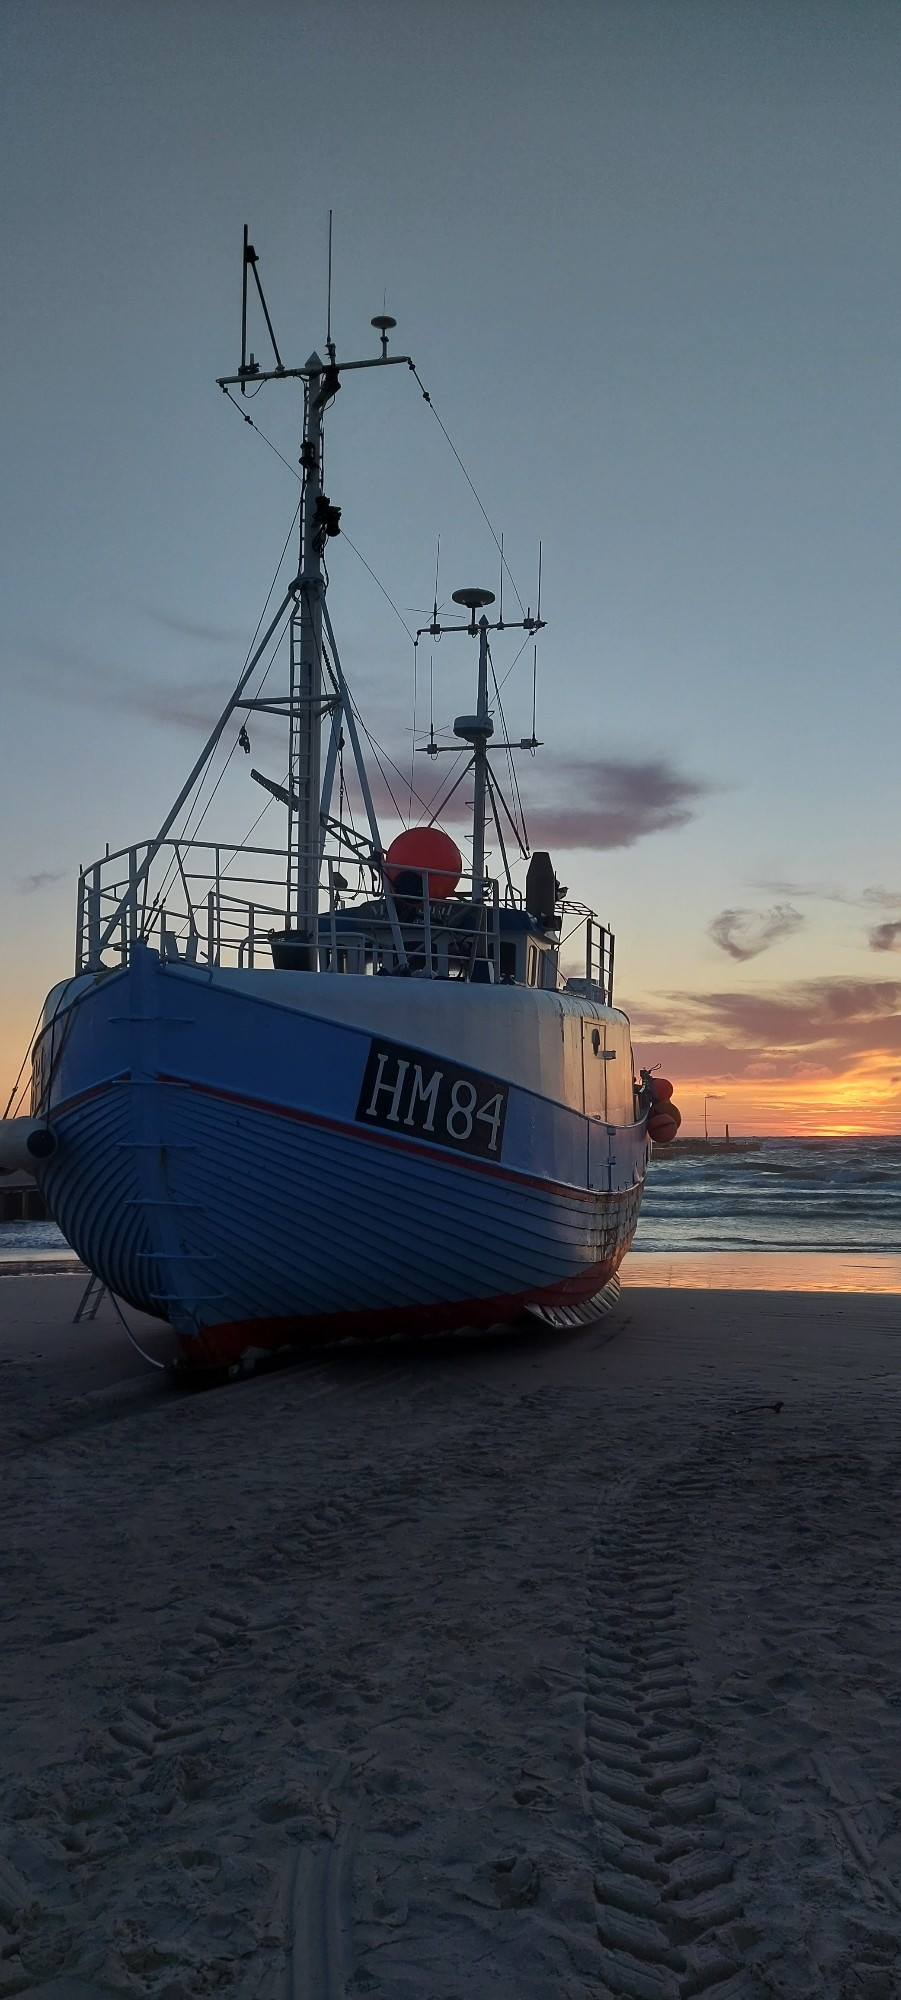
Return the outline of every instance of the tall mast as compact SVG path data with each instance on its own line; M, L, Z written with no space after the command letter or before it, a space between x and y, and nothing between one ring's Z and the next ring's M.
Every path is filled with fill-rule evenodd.
M308 948L308 969L317 968L320 828L322 675L322 609L325 584L322 556L325 524L322 498L323 397L323 362L314 351L306 365L304 385L303 482L300 528L299 588L291 618L291 674L289 791L295 838L293 859L294 895L291 908L292 829L289 825L289 925L296 933L299 946Z
M282 362L259 275L257 254L244 230L242 293L242 353L238 374L217 377L218 387L228 394L236 387L245 396L250 380L258 390L267 381L301 380L304 392L299 573L290 593L289 734L288 786L283 787L257 773L251 774L288 807L286 927L292 938L294 967L318 969L319 877L322 845L321 734L323 715L343 699L343 676L338 675L335 705L324 688L322 636L326 580L323 556L326 539L339 533L341 511L323 491L323 413L341 387L341 374L391 366L415 367L410 355L388 355L388 335L397 322L385 311L370 321L380 336L380 354L368 359L340 363L331 334L331 220L330 216L327 361L314 350L304 367L288 367ZM276 365L265 370L247 349L248 276L254 279ZM243 699L249 668L220 720L206 754L214 746L236 704L284 714L280 701ZM348 716L358 767L360 762L356 733ZM399 955L403 961L403 948L398 931ZM172 823L172 814L157 842ZM106 935L120 914L118 908Z
M484 613L479 621L479 661L476 723L478 727L472 731L474 784L473 807L472 864L472 882L473 900L480 904L484 899L485 849L485 836L487 797L487 743L492 727L488 711L488 621Z
M457 717L454 723L454 735L472 745L472 766L474 777L472 851L472 896L475 903L484 902L485 832L488 791L488 741L495 729L488 708L489 623L484 608L494 602L494 593L478 587L468 587L453 592L453 600L467 609L470 614L468 626L447 628L461 630L479 639L479 657L476 713ZM477 611L482 614L477 621Z

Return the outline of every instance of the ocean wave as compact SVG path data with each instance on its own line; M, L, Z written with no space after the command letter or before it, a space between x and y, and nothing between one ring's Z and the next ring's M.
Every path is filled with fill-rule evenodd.
M757 1152L745 1154L655 1155L647 1182L636 1243L639 1249L793 1249L859 1252L901 1251L901 1142L894 1140L766 1140Z

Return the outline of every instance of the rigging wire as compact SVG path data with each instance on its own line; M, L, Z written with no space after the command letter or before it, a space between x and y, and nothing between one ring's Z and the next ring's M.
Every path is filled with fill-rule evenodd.
M302 501L302 494L293 513L278 565L272 579L266 599L259 617L245 657L244 667L250 658L277 584L280 573L299 517ZM183 840L187 838L191 819L197 808L212 767L212 758L207 766L192 805L189 809L187 820L182 832L178 837ZM270 669L284 633L282 634L260 684L261 688ZM237 738L229 757L229 762L234 749L237 745ZM208 807L204 811L204 816Z
M464 767L441 799L437 807L432 810L435 798L442 790L441 786L437 787L430 804L426 809L429 814L428 825L432 825L442 814L454 793L472 768L472 760L468 756ZM450 767L447 777L450 778L462 758L468 754L462 749Z
M355 699L347 688L347 693L355 715L375 754L378 751L404 786L408 783L407 777L390 755L374 736L363 719ZM428 805L414 786L413 795L417 803L426 813L429 809ZM399 819L404 820L404 815L396 804L391 793L392 800L395 804ZM383 770L382 774L387 785L388 781Z
M512 899L514 892L514 887L497 801L499 796L509 819L509 812L488 766L486 770L487 788L507 882L508 891Z
M361 563L377 586L401 624L411 642L415 647L416 641L414 634L381 580L363 555L352 541L342 525L341 532L342 538Z
M234 741L211 794L207 800L202 813L192 830L191 822L199 806L213 767L212 756L207 764L192 802L188 807L186 820L180 833L174 836L177 841L185 842L190 838L196 838L239 743L239 735ZM244 667L250 658L275 590L301 510L302 494L293 513L282 551L245 657ZM172 855L163 882L155 900L154 907L163 901L173 878L177 859ZM261 691L284 637L283 629L256 693Z
M504 736L507 742L506 755L511 786L522 827L522 835L517 828L517 838L522 846L528 845L525 817L512 748L509 741L510 732L507 724L501 695L496 676L492 653L489 645L488 655L498 708Z
M532 635L527 633L510 664L503 675L499 683L495 682L498 692L505 686L527 645Z
M34 1047L41 1024L44 1010L42 1006L39 1012L27 1044L26 1050L3 1114L4 1119L8 1117L17 1098L22 1083L27 1063Z
M446 428L435 407L431 396L424 386L415 365L411 362L410 369L425 401L439 426L466 481L473 495L497 549L504 569L512 586L519 608L521 616L525 617L525 610L514 578L505 557L502 544L497 535L477 490Z
M151 908L155 909L163 902L178 865L178 847L196 839L225 777L232 760L240 746L240 733L234 740L214 785L194 826L190 825L192 814L200 803L204 783L212 767L212 759L208 765L184 829L180 834L174 837L175 850L168 866L163 882ZM286 626L280 636L257 689L257 694L261 693L285 637ZM249 832L237 846L240 852L249 838Z
M361 714L353 697L349 696L353 711L370 745L388 794L397 816L404 825L408 824L395 796L379 753L380 748L371 734ZM386 752L382 751L382 755L404 784L404 775Z
M246 411L242 410L229 388L225 386L223 392L244 422L256 432L291 474L299 481L301 477L300 472L284 456L278 448ZM254 395L259 394L259 388L254 392L248 392ZM259 387L263 386L262 382Z

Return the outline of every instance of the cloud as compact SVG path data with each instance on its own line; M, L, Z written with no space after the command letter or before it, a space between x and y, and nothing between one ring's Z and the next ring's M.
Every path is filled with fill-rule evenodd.
M700 801L714 789L708 782L687 776L663 758L634 761L622 758L567 758L546 756L538 766L538 782L544 793L528 811L529 834L533 846L567 849L585 848L600 851L625 848L650 835L679 828L689 823Z
M694 804L714 789L705 782L684 776L663 760L633 761L622 759L568 759L548 755L535 766L537 782L544 788L535 803L526 803L526 819L531 847L560 850L581 847L603 850L630 846L645 836L683 826L693 815ZM460 772L453 763L437 784L418 758L414 770L413 817L427 818ZM465 777L438 816L441 823L454 828L470 826L472 802L471 777ZM408 772L401 778L389 766L388 779L404 815L409 810L410 792ZM376 769L369 770L377 810L386 813L393 810L384 780ZM505 842L512 854L515 850L515 838L502 813Z
M853 907L870 907L901 908L901 889L892 890L880 885L869 886L860 891L848 891L833 884L821 883L798 883L781 879L756 881L752 886L767 893L784 896L792 900L813 900L833 902Z
M26 876L20 879L19 886L20 893L24 895L35 893L43 888L64 878L65 871L57 871L43 870Z
M78 705L102 708L110 713L131 714L164 726L190 729L194 735L207 733L223 707L230 688L221 675L165 680L138 676L126 663L110 664L59 642L45 640L30 649L34 667L55 697Z
M708 933L717 946L737 961L744 962L760 954L782 939L794 935L805 922L804 917L789 903L783 903L761 913L739 908L722 910L709 924Z
M869 944L874 951L887 952L901 949L901 920L883 922L869 931Z
M901 907L901 890L892 891L880 886L867 887L862 891L860 901L865 904L888 907Z
M863 1057L878 1051L888 1080L901 1050L901 980L869 980L854 978L825 978L794 982L750 992L673 993L660 1000L654 1010L633 1010L633 1031L644 1061L648 1050L659 1051L671 1065L679 1061L685 1074L704 1075L711 1081L750 1076L797 1078L812 1074L811 1065L822 1068L824 1074L839 1076Z
M836 1029L815 1048L741 1048L697 1035L695 1039L654 1039L644 1033L641 1021L633 1016L633 1034L637 1060L644 1065L658 1064L672 1078L688 1129L702 1130L702 1096L714 1086L723 1091L733 1131L848 1136L879 1134L894 1138L898 1130L901 1038L901 985L894 984L894 1014L860 1020ZM785 989L785 998L796 998L800 1009L805 991L811 994L816 1008L827 982L814 982L807 988ZM880 995L859 996L858 1008L864 1012ZM672 1021L673 1030L690 1028L687 1015Z
M229 632L223 628L183 618L175 614L163 612L145 605L144 614L149 620L180 637L185 637L205 643L232 646L236 651L240 643L240 636L235 632Z

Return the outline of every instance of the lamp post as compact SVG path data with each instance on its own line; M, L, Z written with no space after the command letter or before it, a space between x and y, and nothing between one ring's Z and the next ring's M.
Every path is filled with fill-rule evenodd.
M707 1105L709 1101L723 1101L719 1093L706 1093L704 1097L704 1130L705 1142L709 1144L709 1138L707 1114Z

